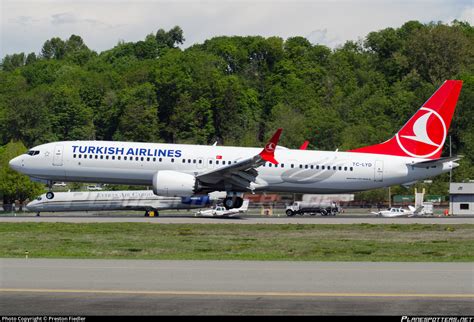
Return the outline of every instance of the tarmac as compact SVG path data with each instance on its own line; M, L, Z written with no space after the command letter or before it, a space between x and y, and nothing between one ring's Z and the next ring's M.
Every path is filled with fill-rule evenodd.
M143 222L163 224L360 224L364 223L369 224L474 224L474 216L455 217L451 216L409 217L402 217L388 218L375 216L361 215L352 215L348 214L333 216L303 216L287 217L286 215L278 216L249 216L245 215L233 217L196 217L190 214L168 215L161 215L157 217L145 217L141 215L125 213L121 214L97 214L82 212L77 212L73 213L45 213L38 217L33 214L15 216L13 215L0 215L0 223L15 222L54 222L77 223L106 223L129 222Z
M259 261L179 261L123 260L37 259L0 259L0 315L243 315L463 315L474 315L474 263L312 262Z

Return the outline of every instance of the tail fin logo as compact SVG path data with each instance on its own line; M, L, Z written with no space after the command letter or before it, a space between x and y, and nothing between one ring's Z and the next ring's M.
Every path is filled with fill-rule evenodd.
M265 147L265 151L271 153L275 150L276 144L272 142L269 142Z
M397 142L400 148L407 154L413 157L426 158L434 155L441 150L446 139L447 131L446 125L442 117L437 112L430 108L422 107L396 135Z

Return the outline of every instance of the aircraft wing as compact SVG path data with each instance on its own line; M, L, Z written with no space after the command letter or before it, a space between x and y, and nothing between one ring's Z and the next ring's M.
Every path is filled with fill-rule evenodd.
M219 185L235 187L245 190L252 190L251 183L255 181L258 174L257 168L266 162L270 162L274 164L278 164L274 156L275 151L282 131L282 128L278 129L262 151L258 154L250 158L245 159L232 164L198 174L195 178L202 183L212 186Z

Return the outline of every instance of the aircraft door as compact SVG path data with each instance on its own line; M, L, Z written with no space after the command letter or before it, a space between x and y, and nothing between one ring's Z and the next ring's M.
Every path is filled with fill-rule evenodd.
M62 166L63 164L63 145L56 145L54 149L53 161L53 165L56 166Z
M374 182L383 182L383 161L379 160L377 160L376 162L375 160L374 177Z
M207 161L206 167L208 168L212 168L210 169L214 168L214 166L215 160L212 158L208 158Z
M201 157L197 159L197 167L198 169L202 169L205 168L205 160Z

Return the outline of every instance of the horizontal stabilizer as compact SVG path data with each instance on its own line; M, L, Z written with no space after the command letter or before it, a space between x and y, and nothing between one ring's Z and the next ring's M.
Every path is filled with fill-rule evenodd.
M444 164L446 162L450 162L450 161L454 162L460 160L461 158L461 156L455 156L451 157L445 157L433 160L430 160L414 163L407 164L416 167L426 167L440 165Z

